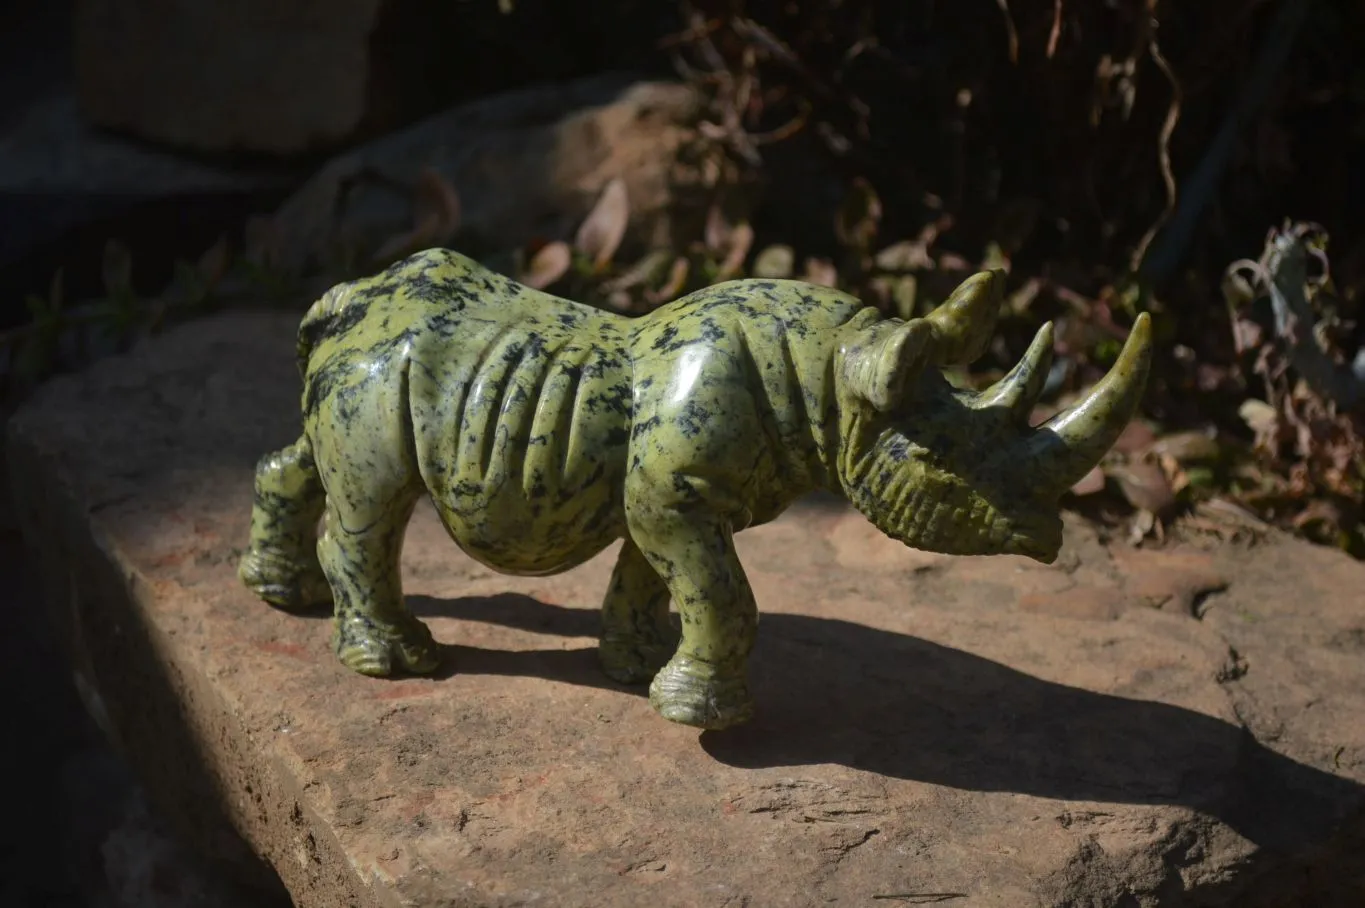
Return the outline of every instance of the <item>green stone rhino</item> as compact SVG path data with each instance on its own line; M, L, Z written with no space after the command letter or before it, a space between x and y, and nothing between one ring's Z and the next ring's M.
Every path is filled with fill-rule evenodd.
M735 550L733 533L773 520L800 496L818 488L841 493L880 530L911 547L951 554L1017 553L1049 564L1061 547L1060 495L1099 461L1130 418L1143 392L1150 361L1149 318L1140 315L1115 366L1084 401L1034 429L1027 420L1049 369L1053 334L1044 325L1020 363L982 394L956 390L936 368L977 359L990 339L1003 295L1004 275L985 271L966 280L944 304L923 319L889 319L844 292L795 281L743 280L709 286L635 319L608 313L519 285L453 251L429 249L368 278L336 285L308 309L298 334L304 432L295 443L262 459L257 468L249 547L239 564L240 579L263 600L288 610L333 603L335 652L344 664L365 675L433 671L441 650L405 605L398 566L406 525L420 496L428 495L455 544L484 565L507 574L542 575L569 570L624 539L603 605L599 657L607 675L623 683L650 683L650 704L668 720L711 730L745 722L754 712L746 671L757 628L757 605ZM670 598L681 615L681 640L668 622Z

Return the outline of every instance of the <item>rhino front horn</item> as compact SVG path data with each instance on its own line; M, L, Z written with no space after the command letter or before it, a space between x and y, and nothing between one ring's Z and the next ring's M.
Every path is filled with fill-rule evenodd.
M1151 357L1150 316L1142 312L1138 317L1116 362L1109 372L1082 401L1040 425L1028 446L1037 486L1059 493L1069 488L1100 462L1118 438L1134 414L1145 391Z

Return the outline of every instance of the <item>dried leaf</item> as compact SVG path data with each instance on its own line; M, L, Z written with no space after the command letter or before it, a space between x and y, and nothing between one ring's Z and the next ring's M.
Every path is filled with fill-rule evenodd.
M1135 455L1148 449L1156 441L1156 434L1150 425L1141 419L1133 419L1126 425L1113 445L1113 450L1117 453L1128 455Z
M1230 308L1234 310L1240 309L1255 299L1257 292L1251 283L1242 272L1242 266L1248 264L1255 268L1255 263L1236 262L1228 268L1223 276L1220 288L1225 301Z
M767 247L758 253L753 264L752 272L755 277L770 279L786 279L791 277L795 268L795 257L793 249L789 246L783 245L773 245Z
M685 286L690 269L690 264L687 258L680 256L674 260L667 282L656 290L647 290L645 294L647 300L652 303L657 304L673 299L682 291Z
M1156 456L1156 462L1167 478L1172 494L1178 498L1191 484L1191 478L1185 469L1171 456L1162 454Z
M1266 333L1260 324L1252 320L1238 316L1232 319L1232 330L1235 348L1239 354L1258 349L1266 342Z
M823 258L811 257L806 260L804 280L810 283L830 287L837 287L838 278L837 270L831 261Z
M1070 489L1071 494L1082 497L1103 491L1106 485L1106 479L1103 470L1099 467L1094 467Z
M651 282L662 276L663 272L672 265L673 255L667 249L655 249L646 254L643 258L620 274L603 284L603 290L609 293L631 289L637 286Z
M426 166L420 171L414 186L414 220L417 225L425 227L437 244L447 241L458 230L461 219L461 204L455 187L441 172L430 166Z
M1221 454L1221 447L1215 438L1203 432L1197 431L1186 431L1165 436L1159 439L1150 446L1149 451L1160 456L1167 456L1180 464L1202 463L1218 460Z
M729 247L716 275L716 281L727 280L733 278L740 272L753 242L754 234L752 227L747 223L741 223L732 229L728 237Z
M905 240L886 247L876 254L873 261L878 268L889 271L915 271L931 269L934 264L926 243L920 240Z
M1250 398L1242 402L1238 409L1238 415L1258 436L1273 434L1278 424L1278 415L1274 407L1263 401L1254 398Z
M574 241L574 247L592 261L594 270L599 271L609 264L625 235L630 215L629 201L625 182L618 177L611 180L604 189L595 206L580 226Z
M708 210L707 218L704 230L703 240L707 250L718 253L722 252L729 248L730 242L730 237L733 227L726 219L719 204L713 204Z
M1297 514L1291 522L1294 527L1303 530L1314 524L1324 525L1332 531L1339 529L1343 518L1342 509L1335 503L1325 499L1315 499L1307 504L1303 510Z
M1117 482L1126 499L1135 507L1160 516L1175 503L1175 495L1170 482L1164 471L1155 463L1147 462L1111 465L1107 471Z
M1140 545L1147 536L1155 531L1160 532L1160 525L1155 514L1147 510L1138 510L1134 516L1130 529L1129 542L1134 545Z
M1019 288L1008 296L1005 303L1006 310L1013 315L1024 315L1028 311L1039 294L1042 287L1042 281L1035 277L1031 277Z
M954 252L944 251L938 256L937 265L940 270L947 272L956 272L965 274L975 270L971 262L964 257Z
M525 270L518 278L520 282L535 289L543 289L550 286L562 278L569 270L572 264L572 251L567 243L560 241L553 241L542 246L531 258L527 264Z

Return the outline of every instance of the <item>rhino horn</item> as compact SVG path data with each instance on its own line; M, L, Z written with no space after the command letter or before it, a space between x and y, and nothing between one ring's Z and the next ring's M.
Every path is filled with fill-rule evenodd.
M936 365L967 365L979 358L984 352L994 332L1005 290L1006 276L1003 270L996 269L977 273L969 277L958 286L947 300L923 318L933 329L933 360Z
M1002 270L980 272L963 281L946 301L922 318L883 323L865 345L846 350L845 379L852 389L879 410L887 411L899 405L906 389L927 365L964 365L978 358L984 351L993 333L1003 298L1006 277Z
M1144 393L1151 361L1151 339L1150 316L1142 312L1138 317L1114 366L1081 402L1040 425L1028 443L1028 460L1033 466L1032 481L1039 487L1060 493L1071 486L1096 465L1112 446L1134 414Z
M1049 321L1039 329L1023 357L1004 377L981 393L972 404L977 408L999 407L1010 410L1020 422L1026 421L1043 389L1051 367L1053 352L1053 324Z

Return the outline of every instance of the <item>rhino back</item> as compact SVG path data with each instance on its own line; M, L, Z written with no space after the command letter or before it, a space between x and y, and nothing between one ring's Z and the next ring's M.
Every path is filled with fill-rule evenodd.
M685 501L706 496L715 507L733 510L743 519L757 524L776 516L796 497L825 482L837 447L837 408L832 361L842 328L864 305L843 292L794 281L747 280L724 283L700 290L653 312L633 325L631 348L635 374L636 401L629 469L658 493Z

